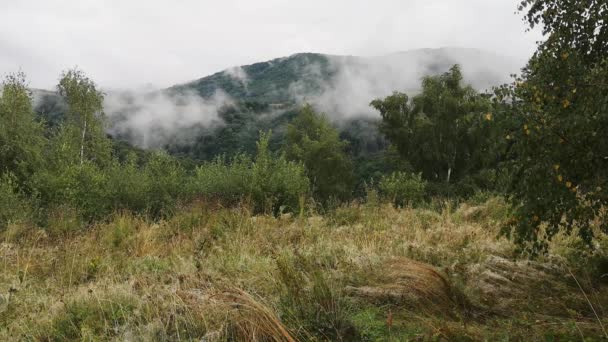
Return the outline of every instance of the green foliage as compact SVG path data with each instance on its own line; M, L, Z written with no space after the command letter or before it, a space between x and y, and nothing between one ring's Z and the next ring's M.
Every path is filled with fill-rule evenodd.
M128 209L134 212L143 213L147 210L149 205L147 201L150 194L149 185L150 182L148 176L143 170L146 164L142 166L138 166L138 159L135 153L130 153L122 164L115 159L106 171L108 176L107 183L107 190L115 208L119 208Z
M89 221L106 217L115 210L124 209L139 213L145 213L154 218L170 215L180 200L185 200L190 198L187 192L187 185L189 178L186 172L175 159L163 153L156 153L142 166L138 168L136 159L134 155L122 164L116 161L106 168L102 168L91 162L85 161L82 165L76 164L68 164L56 170L44 170L37 173L33 182L40 193L41 201L49 209L66 205L77 209L82 218Z
M146 201L146 208L153 217L165 216L171 214L177 203L181 199L185 199L190 196L186 191L188 182L187 173L176 159L163 152L158 152L153 155L142 170L143 176L146 182L145 189Z
M275 156L269 151L268 146L270 139L270 133L261 133L257 146L258 150L255 159L252 161L244 155L238 155L228 162L225 157L218 157L214 161L206 163L197 168L194 183L194 190L196 194L213 198L217 198L230 204L242 199L250 199L257 212L299 211L300 197L307 196L309 189L309 182L302 165L298 163L288 161L284 156Z
M111 200L106 186L108 177L104 171L94 164L86 161L83 165L69 164L56 171L54 170L42 170L36 174L32 181L36 188L39 192L41 201L47 208L59 207L65 205L79 209L83 217L90 219L101 218L110 213L112 208L110 204Z
M443 182L447 184L460 181L467 176L493 166L497 159L495 135L499 130L489 130L488 122L492 122L491 103L486 96L479 94L470 86L462 85L462 75L459 65L454 65L449 72L440 75L424 77L422 84L422 93L410 100L406 94L396 93L385 98L372 101L371 105L380 112L382 119L380 129L396 148L399 153L412 167L414 171L421 172L424 179L434 182Z
M304 164L311 182L313 196L326 205L330 199L348 200L352 193L353 182L352 163L349 156L345 152L347 142L340 140L337 130L331 126L329 122L323 115L319 115L309 106L305 106L288 127L286 142L286 154L289 159L300 161Z
M104 131L103 114L103 95L92 80L87 77L81 70L73 69L63 73L58 86L59 94L64 97L68 108L65 122L62 128L63 139L61 139L62 149L67 149L67 160L62 160L61 163L76 163L83 164L85 160L92 161L99 165L106 165L110 160L111 145Z
M243 71L247 76L246 80L235 77L228 72L220 72L187 84L169 88L170 92L185 92L194 90L204 97L209 97L219 90L224 92L232 97L246 101L254 101L262 103L284 104L293 101L293 95L290 91L290 86L296 83L310 94L320 93L322 82L327 81L332 72L330 60L324 55L312 53L301 53L285 58L281 58L270 61L244 66Z
M243 154L239 154L228 161L225 156L218 156L213 161L204 163L196 169L194 183L195 191L208 197L214 199L220 199L228 204L233 204L239 201L249 191L245 190L251 186L251 171L250 173L251 162L250 158Z
M31 206L27 198L19 189L15 177L10 174L0 175L0 232L4 231L11 223L22 222L30 220L33 213Z
M27 180L35 171L43 165L42 151L45 141L43 136L42 125L36 121L31 102L31 96L25 81L25 75L21 73L8 75L4 81L0 93L0 174L11 173L22 187L26 186Z
M380 190L385 197L392 201L394 205L399 207L411 205L418 205L424 201L426 183L422 178L420 173L416 174L400 172L395 172L381 178L378 185Z
M562 229L568 233L575 231L589 245L594 237L593 222L601 222L601 229L608 232L608 218L605 208L608 203L608 135L605 130L608 125L608 42L608 2L596 0L586 1L540 0L522 2L520 10L527 10L526 18L531 28L542 23L546 40L538 45L538 49L514 84L501 87L496 93L496 107L503 112L509 123L504 134L511 144L510 153L513 161L512 202L518 209L510 227L517 241L534 252L545 249L549 239Z

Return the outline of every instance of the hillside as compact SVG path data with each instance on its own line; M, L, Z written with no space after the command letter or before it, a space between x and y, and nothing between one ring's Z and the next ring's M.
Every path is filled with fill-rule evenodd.
M198 160L208 160L219 154L253 153L259 130L271 130L275 133L271 145L273 149L279 148L287 124L296 113L299 105L308 102L327 114L340 129L343 138L349 140L355 158L366 158L387 147L383 137L379 135L375 126L378 115L369 105L370 100L388 95L397 90L415 94L423 76L445 72L454 64L462 64L465 80L481 90L509 81L510 73L516 72L522 63L481 50L457 48L415 50L374 57L340 56L309 53L302 53L244 66L231 68L194 81L178 85L156 92L107 92L105 113L109 118L109 133L115 138L143 148L163 148L174 154ZM35 91L36 111L53 124L57 123L65 107L53 93L48 91Z
M314 101L318 97L329 91L347 96L360 95L367 103L376 97L385 96L396 90L410 92L417 92L421 77L446 72L453 64L460 64L463 68L466 81L479 90L484 90L496 85L509 81L509 75L518 72L524 62L476 49L456 48L440 48L438 49L422 49L395 53L383 56L371 57L341 56L312 53L301 53L264 62L231 68L197 80L168 88L170 92L194 91L201 96L210 98L217 90L222 91L238 101L251 101L265 103L292 103L303 100ZM354 116L362 113L337 113L344 116Z

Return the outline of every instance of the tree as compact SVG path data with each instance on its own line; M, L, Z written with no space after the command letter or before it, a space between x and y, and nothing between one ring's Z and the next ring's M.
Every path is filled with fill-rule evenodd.
M525 19L531 29L541 23L546 40L538 44L537 50L513 84L504 86L497 90L496 102L510 122L504 138L511 141L510 155L513 161L514 176L511 189L511 201L517 209L509 231L516 239L534 253L546 249L548 240L560 230L570 233L576 231L583 240L590 244L593 238L593 222L599 222L602 230L608 233L608 217L605 209L608 201L608 3L604 0L527 0L521 2L520 11L526 11Z
M311 184L314 196L326 205L331 198L345 200L349 198L352 192L353 182L352 161L345 151L347 143L341 140L337 131L324 116L316 113L311 106L307 105L300 111L298 115L288 126L286 148L285 147L287 157L292 160L300 161L305 165Z
M36 121L31 102L31 95L27 87L24 74L21 72L8 75L2 85L2 91L0 95L0 174L13 174L22 188L30 176L43 165L42 150L45 143L42 125Z
M380 112L382 119L380 130L396 148L403 158L408 161L416 172L422 172L423 177L429 181L450 183L460 181L468 176L485 168L495 161L491 141L492 135L485 130L493 117L490 112L491 102L487 97L478 93L470 86L462 84L462 74L459 66L455 65L445 74L425 77L422 82L422 92L411 100L406 94L396 92L390 96L372 101L370 105Z
M68 107L66 115L66 121L60 134L59 141L64 151L72 155L67 157L77 162L81 165L86 161L93 161L100 165L109 164L110 158L111 144L104 131L103 94L97 87L94 82L78 69L73 69L63 73L58 86L59 94L64 96Z

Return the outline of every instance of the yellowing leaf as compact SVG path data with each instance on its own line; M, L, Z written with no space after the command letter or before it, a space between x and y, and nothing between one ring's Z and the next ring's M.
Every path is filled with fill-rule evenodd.
M570 105L570 101L567 99L566 99L562 102L563 108L568 108Z
M491 121L492 119L492 113L488 113L485 115L485 119L488 121Z
M561 183L563 180L563 179L562 175L558 175L557 177L557 181Z

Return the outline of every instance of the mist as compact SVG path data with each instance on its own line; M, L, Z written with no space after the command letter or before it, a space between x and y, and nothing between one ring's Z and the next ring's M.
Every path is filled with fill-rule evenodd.
M224 93L219 91L209 98L203 98L192 92L188 92L177 94L171 94L165 91L113 91L106 94L104 101L104 111L109 120L109 134L126 139L131 143L142 148L160 148L171 140L181 144L190 144L196 136L195 132L201 128L216 127L222 124L219 114L220 109L233 103L232 99Z
M425 49L367 58L357 57L330 56L328 70L333 76L327 81L321 82L319 93L312 95L305 92L306 87L299 81L292 84L289 90L299 104L310 103L335 121L357 118L379 118L379 114L368 105L374 99L388 96L395 91L403 92L411 96L419 93L423 76L446 73L452 65L458 64L462 67L464 82L471 85L480 92L491 91L491 88L511 81L511 75L518 73L525 63L524 59L514 59L475 49L453 48L444 48L440 49ZM322 67L319 63L308 66L305 75L320 75Z

